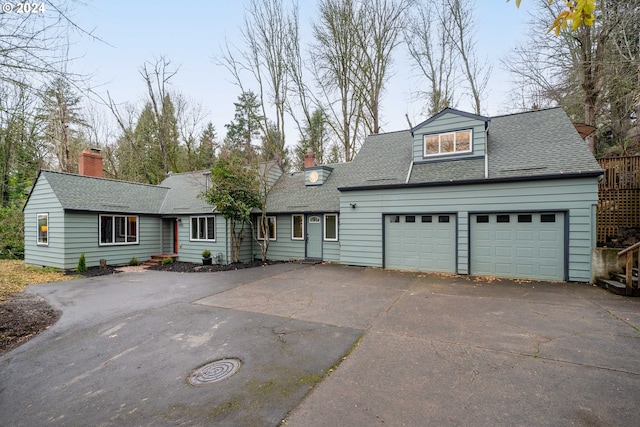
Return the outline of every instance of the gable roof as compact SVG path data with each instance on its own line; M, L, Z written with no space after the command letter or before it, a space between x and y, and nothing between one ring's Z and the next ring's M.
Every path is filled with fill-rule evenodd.
M412 164L413 141L411 132L434 118L409 131L369 136L356 159L364 152L364 162L371 161L367 169L379 168L378 172L369 172L372 176L383 174L410 177L402 182L376 182L373 178L363 182L353 181L339 190L428 185L442 185L456 183L484 182L496 180L544 179L566 176L596 176L601 174L602 170L564 111L559 108L492 117L488 129L488 178L485 178L485 157L466 159L446 158ZM372 156L367 150L374 150L381 147L381 152ZM447 108L434 117L450 112Z
M160 210L161 205L169 188L152 185L79 175L45 170L41 170L38 179L43 178L48 182L52 190L65 210L73 210L124 213L157 214Z
M338 163L328 165L333 169L322 185L306 186L305 181L305 172L299 172L284 174L279 178L269 193L267 204L267 212L272 213L315 212L338 212L340 194L337 188L351 181L350 167L352 163Z
M487 117L447 107L411 129L409 130L413 134L417 130L438 119L444 115L449 113L480 121L484 121L485 123L491 120L489 117Z
M206 190L210 184L210 171L196 171L169 175L160 185L169 188L159 212L163 214L182 214L211 213L214 207L209 204L200 196L202 192Z

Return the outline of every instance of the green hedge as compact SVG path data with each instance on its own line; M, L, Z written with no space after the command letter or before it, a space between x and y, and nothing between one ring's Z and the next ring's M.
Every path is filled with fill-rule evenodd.
M13 207L0 207L0 259L24 259L24 217L21 209Z

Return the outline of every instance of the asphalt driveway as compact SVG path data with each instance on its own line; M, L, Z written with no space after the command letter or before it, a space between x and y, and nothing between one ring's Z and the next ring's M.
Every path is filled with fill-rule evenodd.
M640 299L628 299L585 284L489 281L463 277L443 277L344 266L281 264L262 268L205 274L186 274L159 272L128 273L30 287L30 291L41 295L64 312L59 322L40 336L0 358L0 425L175 425L288 426L457 425L582 425L587 426L640 425ZM237 361L239 369L224 380L193 386L187 378L205 364L224 359ZM216 377L220 371L204 373Z

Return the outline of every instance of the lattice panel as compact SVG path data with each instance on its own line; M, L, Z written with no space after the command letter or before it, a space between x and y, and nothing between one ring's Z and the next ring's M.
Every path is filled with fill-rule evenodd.
M599 200L597 210L597 239L598 245L604 245L608 238L617 236L622 229L635 228L640 228L640 156L598 159L599 164L605 171L604 179L599 183Z

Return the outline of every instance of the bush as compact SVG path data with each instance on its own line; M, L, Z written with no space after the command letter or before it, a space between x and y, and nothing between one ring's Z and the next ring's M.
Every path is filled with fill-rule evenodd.
M174 262L173 258L168 257L170 258L165 258L163 259L161 264L163 265L172 264Z
M77 267L77 272L83 273L81 272L86 272L87 270L85 255L83 252L80 256Z
M203 249L202 256L204 258L209 258L211 257L211 253L210 250L206 249L204 251Z
M20 208L14 207L0 207L0 243L0 259L24 259L24 216Z
M130 261L129 260L129 265L132 266L138 266L140 264L137 258L136 257L132 257Z

